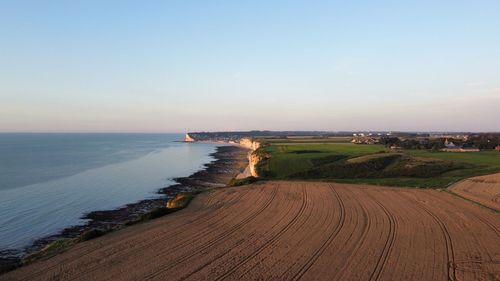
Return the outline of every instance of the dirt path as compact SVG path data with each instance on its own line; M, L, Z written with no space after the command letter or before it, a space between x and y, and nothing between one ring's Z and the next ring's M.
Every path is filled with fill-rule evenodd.
M494 209L500 212L500 173L495 174L483 176L466 179L451 187L450 191L459 195L463 197L479 203L483 205Z
M500 280L500 215L444 192L429 190L401 189L370 186L303 182L270 182L244 187L223 189L199 196L187 209L157 220L125 229L97 239L79 244L65 253L45 261L39 262L2 276L0 280L445 280Z

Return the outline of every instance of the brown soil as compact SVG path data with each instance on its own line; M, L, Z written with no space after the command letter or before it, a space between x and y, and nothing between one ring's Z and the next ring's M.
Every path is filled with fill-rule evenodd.
M462 181L450 188L452 192L470 200L474 201L478 203L496 210L500 212L500 173L491 175L483 176L467 179Z
M250 186L221 189L198 196L187 209L153 221L121 230L97 239L81 243L61 255L19 269L2 276L0 280L299 280L491 280L500 279L500 215L447 193L434 190L401 189L358 185L302 182L267 182Z

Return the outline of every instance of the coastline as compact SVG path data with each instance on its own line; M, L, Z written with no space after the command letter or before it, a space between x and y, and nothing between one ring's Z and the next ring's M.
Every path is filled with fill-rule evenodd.
M298 276L305 280L358 280L360 276L370 276L381 267L380 279L431 280L448 280L450 264L457 266L457 276L464 280L490 280L498 271L498 265L491 259L500 249L497 242L498 214L442 192L426 189L398 189L382 186L317 182L289 181L262 181L252 185L224 188L199 194L189 206L181 212L130 227L81 244L51 258L41 260L1 276L0 280L117 280L215 280L219 279L242 280L270 280L280 276L287 280ZM442 236L443 232L454 236L451 244ZM455 250L455 256L447 258L450 244ZM459 271L465 268L479 268L473 271ZM380 267L381 256L387 265ZM409 276L408 267L416 267ZM414 210L426 210L426 215Z
M247 149L240 146L229 145L216 147L216 151L210 154L214 159L210 162L204 165L204 168L186 177L181 177L172 179L177 183L158 189L158 194L164 195L160 197L152 199L146 199L133 203L128 204L120 208L109 210L97 210L83 215L81 219L88 219L89 221L81 225L77 225L66 228L58 233L38 239L31 245L19 251L8 251L0 252L0 268L16 267L22 260L25 257L40 250L52 242L62 239L70 239L75 238L87 231L96 229L106 232L118 229L123 227L128 223L132 222L138 219L143 215L156 208L165 207L167 202L181 192L196 192L218 187L226 186L228 182L242 171L247 165Z

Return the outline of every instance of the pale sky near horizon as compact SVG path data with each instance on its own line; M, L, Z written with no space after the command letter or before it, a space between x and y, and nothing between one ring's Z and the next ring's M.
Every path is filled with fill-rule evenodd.
M103 132L170 132L261 129L276 130L382 130L425 131L500 131L500 0L459 1L146 1L48 1L0 0L0 132L40 131Z

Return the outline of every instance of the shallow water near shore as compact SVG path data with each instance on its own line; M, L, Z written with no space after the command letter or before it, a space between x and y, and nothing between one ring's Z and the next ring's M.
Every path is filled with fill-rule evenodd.
M217 145L201 143L191 144L176 141L182 140L183 135L175 134L0 134L0 250L18 250L29 245L39 238L53 234L67 227L86 222L80 218L86 213L97 210L113 209L140 200L159 196L156 192L160 188L173 184L172 178L186 176L203 168L203 165L214 159L208 155L214 152Z

